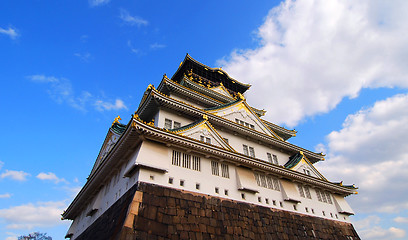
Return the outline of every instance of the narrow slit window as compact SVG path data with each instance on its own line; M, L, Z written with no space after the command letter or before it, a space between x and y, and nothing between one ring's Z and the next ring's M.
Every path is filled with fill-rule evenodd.
M273 155L272 158L273 156L273 163L278 165L278 160L277 155Z

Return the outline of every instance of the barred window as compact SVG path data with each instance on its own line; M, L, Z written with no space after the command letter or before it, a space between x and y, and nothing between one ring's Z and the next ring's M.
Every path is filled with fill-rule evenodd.
M200 141L203 142L204 142L205 138L205 137L201 135L200 137Z
M273 179L274 185L274 190L279 191L280 191L280 189L279 180L275 178Z
M267 153L267 156L268 162L273 163L272 158L272 157L271 153Z
M266 177L265 175L261 175L261 186L267 188Z
M254 175L258 186L261 186L260 178L260 174L256 172L254 172Z
M304 187L300 184L298 184L298 186L299 192L301 197L305 198L305 194L303 188Z
M193 164L192 169L197 171L201 171L201 161L200 157L196 156L193 156L192 159L193 160Z
M172 161L172 165L180 166L181 164L181 160L180 162L181 156L181 152L180 152L173 150Z
M309 187L305 186L304 187L305 194L307 198L311 199L311 195L310 192Z
M278 160L277 155L273 155L272 158L273 156L273 163L278 165Z
M207 137L206 138L206 143L211 144L211 138Z
M201 161L200 157L188 154L189 153L182 153L178 151L174 150L173 149L172 160L172 165L179 166L184 168L193 169L191 170L201 171Z
M212 176L213 175L219 176L219 163L215 161L211 161Z
M249 154L251 157L255 157L255 156L254 148L253 147L249 147Z
M182 167L187 168L191 168L191 155L184 153L183 154L183 158Z
M227 178L229 178L229 166L226 164L222 163L221 166L222 177Z
M164 128L169 129L173 128L172 127L172 120L166 118L165 121Z
M259 172L254 172L254 176L258 186L268 188L273 190L280 191L279 182L279 180L273 177L258 173Z
M248 146L247 145L243 145L243 151L244 155L249 155L248 150Z
M326 192L327 201L329 204L333 204L330 194L331 193Z
M325 192L321 191L321 197L323 202L327 203L327 201L326 197Z
M174 123L173 127L176 128L180 128L181 127L181 123L174 121Z
M315 189L318 201L322 202L322 199L320 191L317 189Z

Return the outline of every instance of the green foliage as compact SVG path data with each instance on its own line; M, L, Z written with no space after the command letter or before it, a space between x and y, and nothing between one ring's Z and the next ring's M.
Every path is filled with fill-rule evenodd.
M18 240L52 240L52 238L51 236L47 236L47 234L46 233L34 232L27 235L21 236L20 237L19 235Z

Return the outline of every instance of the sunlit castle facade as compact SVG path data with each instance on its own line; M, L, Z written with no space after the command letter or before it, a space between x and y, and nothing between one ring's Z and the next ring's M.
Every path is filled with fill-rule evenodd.
M234 219L232 211L223 209L227 203L238 209L248 208L249 211L277 213L306 222L301 233L311 238L332 239L312 227L314 221L335 226L346 226L354 232L348 216L355 214L344 198L356 192L356 187L328 181L313 165L324 159L324 155L304 149L286 141L296 135L296 131L283 128L263 119L265 111L248 105L244 96L250 85L242 83L230 77L225 71L208 67L187 55L171 79L165 75L158 87L148 86L137 110L127 124L120 123L118 117L109 129L93 168L85 185L63 214L63 218L73 220L66 237L73 239L103 239L136 239L143 238L142 232L166 238L223 238L227 236L245 236L245 229L240 233L230 219ZM212 211L219 214L199 214L203 204L214 206ZM344 235L344 239L358 239L357 233L347 234L333 228L337 235ZM259 238L264 230L249 230L248 238ZM214 224L209 220L206 228L202 227L200 221L209 218L217 220ZM264 222L261 217L262 225L274 225L276 221ZM106 231L104 236L95 234L99 229ZM180 218L189 218L180 228ZM201 204L186 204L180 199ZM197 229L185 226L196 223ZM234 226L233 231L229 231L228 225ZM244 221L252 221L251 217L246 217ZM169 200L175 197L175 204ZM214 226L214 233L209 230ZM177 209L172 215L172 209Z

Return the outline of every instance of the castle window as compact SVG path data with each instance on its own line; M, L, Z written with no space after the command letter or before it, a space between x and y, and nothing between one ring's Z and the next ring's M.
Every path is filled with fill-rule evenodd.
M336 219L338 219L338 215L336 213L335 215Z
M205 137L201 135L200 137L200 141L203 142L205 141Z
M308 212L309 212L309 210L306 206L305 208L305 211Z
M173 178L171 176L168 181L169 184L173 184Z
M326 216L325 211L322 211L323 216Z
M182 167L185 168L191 168L191 155L184 153L183 152L183 156Z
M255 157L255 152L253 147L249 147L249 154L251 157Z
M262 200L261 202L261 197L258 197L258 202L260 202L261 204Z
M181 152L180 152L173 150L172 161L172 165L180 166L181 160L180 162L181 158Z
M196 189L199 190L200 188L200 184L198 183L196 183Z
M269 204L269 200L270 199L266 198L265 199L266 204Z
M211 161L212 176L213 175L219 176L219 163L215 161Z
M315 213L314 209L311 209L312 213L314 214Z
M229 168L227 164L221 163L221 169L222 177L227 178L229 178Z
M333 204L332 200L331 199L330 193L326 192L326 195L327 201L329 204Z
M297 211L297 207L294 203L293 207L295 211Z
M298 184L298 189L301 197L305 198L304 189L303 191L303 186L300 184Z
M273 163L278 165L279 164L278 161L277 155L272 154L274 155L272 155L273 159Z
M152 175L150 175L150 180L154 180L154 176Z
M166 118L165 121L164 128L169 129L173 128L172 127L172 120Z
M279 180L273 177L264 175L257 172L254 172L255 180L256 178L257 185L263 187L278 191L280 191L279 182Z
M330 215L333 219L333 214L331 213L330 214Z
M192 169L197 171L201 171L201 161L200 157L196 156L193 156L192 159L193 160Z
M276 200L272 200L273 205L276 206Z
M268 162L273 163L272 157L271 153L267 153Z
M247 145L243 145L243 151L244 155L248 155L247 156L249 155L248 149L248 146Z
M228 190L225 189L224 192L225 195L228 196Z
M280 200L279 204L280 202L280 207L283 207L283 204Z
M311 195L310 192L309 187L305 186L303 187L307 198L311 199Z
M180 180L180 186L184 186L185 181L184 180Z
M179 166L190 169L198 171L201 171L201 161L200 157L188 154L189 153L182 153L178 151L173 150L172 161L172 165Z
M181 127L181 123L174 121L174 123L173 127L176 128L180 128Z
M217 187L215 187L215 193L219 194L219 188Z
M206 143L211 144L211 138L207 137L206 138Z
M244 199L245 199L245 193L241 193L241 198Z
M255 126L251 124L250 123L250 128L255 129Z

